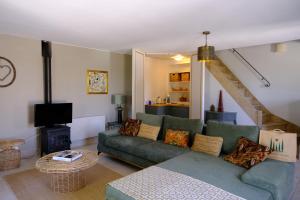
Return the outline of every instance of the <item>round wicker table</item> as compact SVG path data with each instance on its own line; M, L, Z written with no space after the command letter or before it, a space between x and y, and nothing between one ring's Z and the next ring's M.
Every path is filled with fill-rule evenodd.
M36 163L36 167L39 171L43 173L47 173L50 177L50 186L52 191L64 193L69 192L73 192L78 190L82 188L86 185L86 179L84 173L85 170L92 167L97 163L98 159L97 153L92 151L84 150L76 150L84 154L80 158L72 162L58 161L52 159L53 156L59 152L49 154L39 159Z

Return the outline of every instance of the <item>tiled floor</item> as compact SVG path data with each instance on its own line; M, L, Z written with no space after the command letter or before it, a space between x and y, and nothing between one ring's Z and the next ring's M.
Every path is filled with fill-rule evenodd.
M23 159L20 168L3 172L0 172L0 200L17 200L14 194L4 180L3 177L4 176L8 174L12 174L21 171L34 168L35 162L38 158L39 157L31 157L33 158ZM134 172L138 170L138 168L132 166L118 160L112 158L104 154L101 154L98 162L103 165L115 171L124 176ZM296 174L295 181L296 181L294 194L291 200L299 200L300 198L300 162L299 160L296 164ZM96 144L92 145L82 147L82 148L91 150L96 151Z

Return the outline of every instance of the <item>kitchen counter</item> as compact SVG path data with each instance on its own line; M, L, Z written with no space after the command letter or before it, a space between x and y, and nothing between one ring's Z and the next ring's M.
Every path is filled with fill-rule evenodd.
M149 114L160 115L169 115L178 117L189 118L189 105L187 104L183 104L178 103L174 104L159 104L145 105L145 113Z
M160 107L167 106L182 107L189 107L189 104L185 104L175 103L172 103L168 104L158 104L144 105L147 106L153 106Z

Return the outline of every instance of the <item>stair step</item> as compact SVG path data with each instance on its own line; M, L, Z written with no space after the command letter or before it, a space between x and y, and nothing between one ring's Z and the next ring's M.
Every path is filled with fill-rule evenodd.
M236 80L232 80L232 82L235 86L239 88L240 83L241 85L240 81Z
M271 122L272 118L272 114L263 112L262 118L263 122L263 124L266 124Z
M272 121L275 122L281 122L284 121L280 118L274 115L272 115L271 118Z
M210 64L215 65L222 65L221 61L217 60L212 60L208 63Z
M251 102L251 104L255 107L259 108L263 108L263 106L258 102Z
M251 103L254 105L261 105L261 103L253 97L251 99Z
M263 110L263 107L260 105L252 105L254 106L256 110Z
M221 68L223 69L219 69L224 73L227 74L231 74L230 70L229 72L228 69L224 68Z
M240 89L244 88L243 84L239 82L238 83L237 81L236 86Z
M287 123L271 122L267 123L266 123L262 125L262 130L272 130L277 129L286 130L287 126Z
M241 95L242 97L244 95L245 89L244 87L238 87L236 88L240 91L239 92Z
M252 94L247 90L245 90L245 95L244 93L245 97L252 97Z
M231 74L227 74L227 78L231 81L238 81L238 80L235 76Z
M210 67L214 67L218 69L218 70L222 70L226 69L224 66L216 64L211 65L210 63L209 65Z

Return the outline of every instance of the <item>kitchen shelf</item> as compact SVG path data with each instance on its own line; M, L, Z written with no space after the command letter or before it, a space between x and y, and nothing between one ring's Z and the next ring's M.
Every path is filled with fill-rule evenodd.
M171 93L189 93L191 91L168 91Z
M169 81L169 83L190 83L190 81Z
M186 65L190 66L191 64L190 60L189 62L184 62L180 63L180 62L173 63L170 65Z

